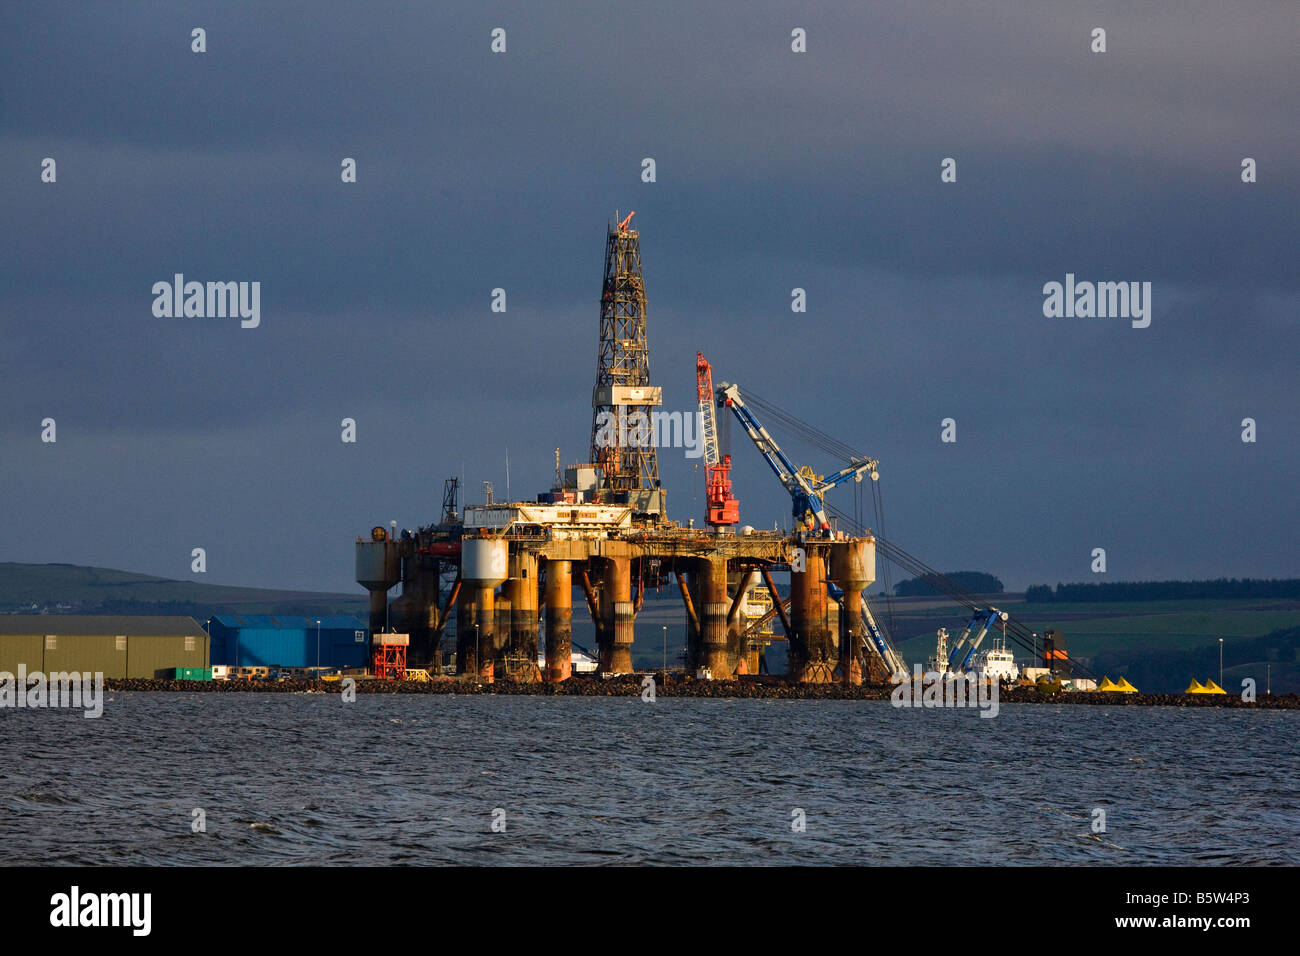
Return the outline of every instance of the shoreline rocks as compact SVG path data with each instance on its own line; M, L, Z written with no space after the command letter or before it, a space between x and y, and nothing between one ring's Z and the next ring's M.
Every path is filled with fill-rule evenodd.
M454 678L439 678L428 682L357 679L354 686L358 694L463 694L513 696L631 697L641 695L643 675L625 675L612 678L574 677L560 684L499 682L488 685ZM666 683L658 674L656 678L656 696L722 699L847 700L890 700L893 687L880 685L794 684L773 677L753 677L731 681L707 681L671 675ZM1261 696L1249 704L1236 695L1145 694L1065 691L1045 694L1033 688L1014 687L999 691L999 704L1072 704L1076 705L1206 707L1256 709L1300 709L1300 694ZM341 693L342 681L186 681L151 679L107 679L104 688L109 691L241 693Z

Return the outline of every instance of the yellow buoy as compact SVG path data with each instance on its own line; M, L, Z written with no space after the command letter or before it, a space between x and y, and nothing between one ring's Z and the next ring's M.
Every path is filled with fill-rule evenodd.
M1226 694L1226 691L1218 685L1212 680L1208 680L1205 686L1205 692L1213 694Z
M1199 694L1206 693L1205 687L1198 682L1194 677L1184 693L1189 694Z
M1128 683L1127 678L1122 677L1116 686L1116 690L1125 693L1139 693L1138 689L1129 682Z

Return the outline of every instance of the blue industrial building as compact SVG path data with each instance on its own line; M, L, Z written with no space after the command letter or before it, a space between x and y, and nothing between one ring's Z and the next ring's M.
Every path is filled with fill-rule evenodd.
M321 617L318 629L317 618L288 615L218 615L209 622L211 664L235 666L323 667L342 668L367 666L369 638L365 623L353 616Z

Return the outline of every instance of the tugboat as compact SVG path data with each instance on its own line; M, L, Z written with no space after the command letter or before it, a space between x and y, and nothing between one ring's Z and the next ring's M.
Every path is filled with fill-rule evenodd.
M995 645L979 654L975 662L975 670L978 678L985 681L1014 682L1019 678L1019 667L1015 664L1013 653L1006 648L1005 634L997 639Z

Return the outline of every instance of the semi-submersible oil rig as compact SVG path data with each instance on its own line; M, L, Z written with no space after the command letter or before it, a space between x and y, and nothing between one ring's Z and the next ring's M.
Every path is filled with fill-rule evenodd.
M904 551L882 540L825 501L825 493L842 482L877 479L877 462L732 384L713 384L711 365L697 352L698 427L702 429L706 493L706 529L683 526L667 519L665 490L660 485L656 445L645 428L662 403L662 389L651 384L639 231L629 227L631 215L608 228L600 312L599 358L592 400L592 437L589 461L561 469L557 450L555 487L530 502L488 502L457 510L457 479L446 482L441 521L399 535L380 526L356 542L356 580L370 591L370 630L376 674L441 664L443 637L454 624L456 673L481 681L559 682L571 677L573 595L577 587L594 624L600 673L631 673L636 619L648 591L677 585L687 623L686 672L703 678L727 680L762 669L760 631L778 617L788 645L788 679L798 682L884 682L907 668L862 595L875 578L877 550L903 569L922 576L977 614L953 653L954 661L975 648L988 625L972 640L975 623L992 609ZM719 454L717 410L734 415L792 498L793 532L735 529L740 519L730 480L731 457ZM847 462L828 477L795 465L759 421L759 413L801 432L812 444ZM760 616L744 613L756 588L770 593L770 608ZM1010 637L1028 648L1032 632L1012 620ZM788 592L782 596L773 572L789 572ZM539 627L545 637L544 665L539 667ZM400 582L402 594L389 604L388 592Z

